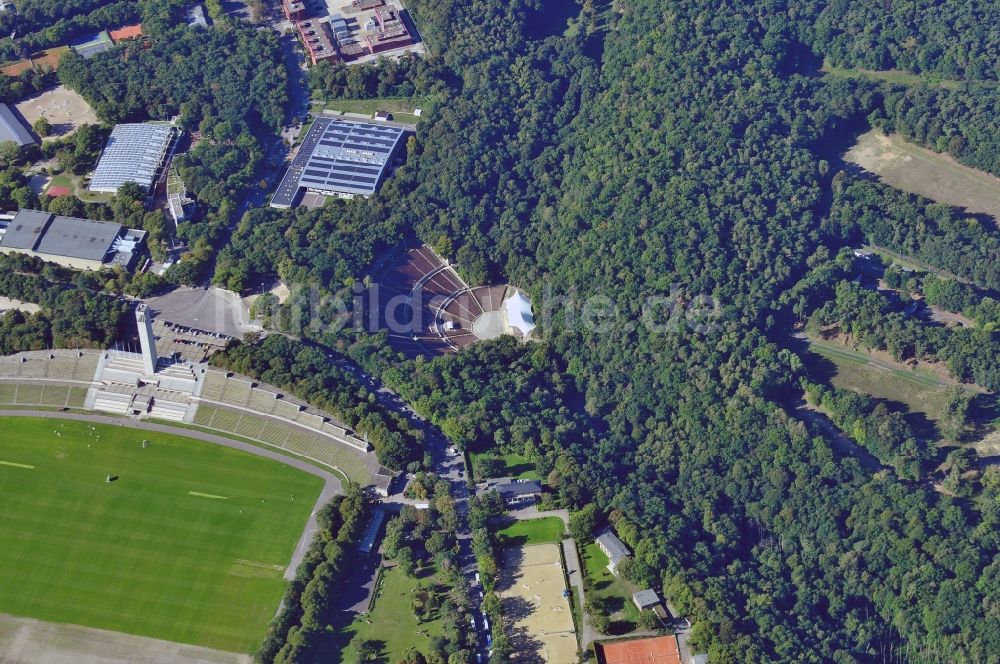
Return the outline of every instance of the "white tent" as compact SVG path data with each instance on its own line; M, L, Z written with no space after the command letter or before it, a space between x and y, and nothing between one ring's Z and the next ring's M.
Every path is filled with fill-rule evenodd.
M509 327L516 329L520 332L522 336L527 337L535 327L531 310L531 302L520 291L515 291L514 295L507 299L504 303L506 317Z

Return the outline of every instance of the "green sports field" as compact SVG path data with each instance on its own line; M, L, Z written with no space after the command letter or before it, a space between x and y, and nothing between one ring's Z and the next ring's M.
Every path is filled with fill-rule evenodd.
M322 486L321 479L276 462L205 442L121 427L31 418L1 418L0 427L0 612L59 622L67 622L237 652L250 652L261 639L277 608L285 585L283 574ZM109 473L118 479L107 483Z

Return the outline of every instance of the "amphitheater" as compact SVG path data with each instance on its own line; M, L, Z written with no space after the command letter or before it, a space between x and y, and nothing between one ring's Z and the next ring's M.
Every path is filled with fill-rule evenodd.
M363 485L373 485L381 493L386 494L392 475L379 465L369 442L335 419L274 387L200 363L172 362L147 351L145 344L142 352L76 350L31 351L0 358L0 408L51 408L96 411L129 418L156 420L225 434L285 452L334 471ZM151 348L155 345L151 324L139 316L140 341L147 337Z
M426 245L408 251L377 278L367 294L368 319L374 323L372 331L387 329L389 343L395 349L411 357L422 355L432 356L456 352L473 343L507 334L528 341L535 326L528 298L516 288L506 285L470 287L450 264L438 256Z

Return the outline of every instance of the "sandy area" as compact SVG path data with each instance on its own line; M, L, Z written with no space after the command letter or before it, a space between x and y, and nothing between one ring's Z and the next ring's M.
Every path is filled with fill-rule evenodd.
M31 314L38 312L41 308L36 304L23 302L19 300L11 299L6 297L0 296L0 312L7 310L16 309Z
M99 120L87 103L79 94L61 85L35 96L26 99L16 104L17 109L25 119L29 125L33 125L40 117L46 117L53 126L52 137L61 137L71 134L80 126L84 124L98 124Z
M513 661L530 662L542 661L559 664L577 661L577 642L569 599L563 595L566 587L558 544L542 544L506 550L504 567L498 587L503 604L503 612L514 647Z

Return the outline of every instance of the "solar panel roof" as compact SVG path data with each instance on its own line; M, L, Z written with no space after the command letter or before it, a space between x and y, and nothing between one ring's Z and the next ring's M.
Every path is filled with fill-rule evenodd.
M145 123L119 124L114 128L102 154L89 186L90 191L115 192L124 182L134 182L147 189L152 186L162 166L174 134L174 129L171 125Z

